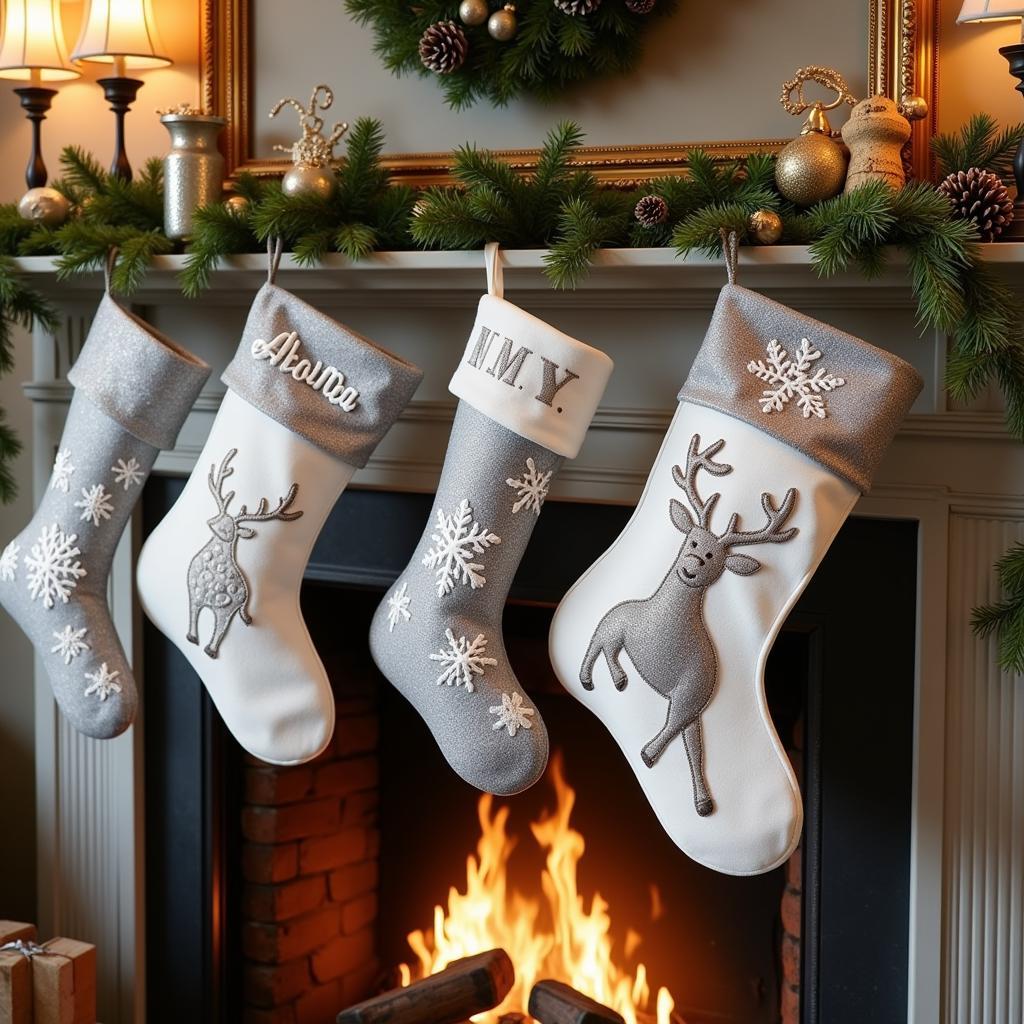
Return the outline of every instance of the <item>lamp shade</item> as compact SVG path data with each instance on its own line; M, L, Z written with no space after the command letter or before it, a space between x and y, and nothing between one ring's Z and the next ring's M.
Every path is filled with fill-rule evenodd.
M79 77L80 72L69 66L64 43L60 12L60 0L8 0L3 6L3 36L0 42L0 77L21 80L67 80Z
M1024 2L1020 0L965 0L957 19L958 23L980 22L1024 17Z
M71 60L116 64L125 69L143 70L170 65L172 61L162 54L162 47L157 33L150 0L92 0Z

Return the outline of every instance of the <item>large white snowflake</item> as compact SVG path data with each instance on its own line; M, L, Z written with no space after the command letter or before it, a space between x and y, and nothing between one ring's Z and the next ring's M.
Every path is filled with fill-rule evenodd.
M0 555L0 581L12 581L15 579L19 561L18 557L20 549L19 545L12 541L5 547Z
M131 485L136 485L142 483L143 475L140 464L133 456L126 461L118 458L116 465L110 468L114 475L114 484L123 484L123 490L127 491Z
M51 527L44 527L37 541L30 549L30 553L25 558L28 588L32 600L41 599L46 609L52 609L57 600L67 603L71 592L77 585L77 580L87 575L85 568L75 559L82 552L75 545L77 534L66 534L55 522Z
M50 488L60 490L66 495L69 491L70 477L76 471L71 462L71 449L58 450L56 455L50 484Z
M507 478L506 483L509 487L516 488L518 500L513 504L512 511L515 515L524 508L531 509L538 517L543 504L547 496L553 471L538 473L533 458L526 458L526 470L519 479Z
M444 631L450 648L446 650L442 648L439 652L429 655L430 660L440 662L445 666L437 681L437 685L462 686L471 694L475 688L473 675L483 676L486 666L493 666L497 664L497 659L485 656L487 640L483 634L478 634L474 640L470 643L464 635L457 640L449 627Z
M57 644L51 648L51 652L63 657L65 665L69 665L71 661L85 651L90 650L90 645L83 640L87 632L87 628L74 629L71 625L66 625L60 632L53 632L53 637L57 640Z
M387 616L389 632L393 632L395 626L400 621L408 621L412 618L409 609L411 598L407 593L408 583L403 581L402 586L387 598L388 611Z
M481 588L487 580L481 571L486 566L472 561L473 554L482 554L489 546L502 543L500 537L472 522L473 512L470 502L466 499L462 499L453 515L446 515L440 507L437 511L436 532L431 535L434 544L421 561L424 566L434 569L438 596L442 597L451 592L458 583L467 584L473 589Z
M495 731L506 728L510 737L514 737L520 728L528 729L532 728L531 716L535 713L534 709L525 705L521 694L513 690L513 694L501 693L502 704L489 707L489 713L498 717L491 729Z
M822 357L822 353L814 347L807 338L803 337L792 360L777 340L769 341L767 348L768 364L762 360L750 361L746 369L768 385L759 401L763 414L781 411L795 397L805 419L814 416L822 419L827 416L824 395L846 384L845 378L835 376L822 367L817 368L812 375L813 364Z
M94 695L101 701L105 701L113 693L121 693L122 689L120 684L115 681L119 675L119 671L110 671L104 661L95 673L85 673L85 678L91 681L91 685L86 688L84 692L85 697Z
M87 489L82 487L82 499L73 503L75 507L83 509L79 520L89 520L97 528L100 524L100 520L109 520L114 509L111 497L106 491L102 484L96 484Z

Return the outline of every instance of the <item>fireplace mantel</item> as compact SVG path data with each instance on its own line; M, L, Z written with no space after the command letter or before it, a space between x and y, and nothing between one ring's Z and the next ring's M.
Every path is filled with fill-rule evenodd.
M1019 795L1024 787L1024 701L1013 698L1020 681L999 671L993 646L971 637L970 607L996 597L990 565L1009 544L1024 539L1024 446L1008 437L997 395L988 393L969 409L951 407L942 387L947 339L919 329L904 262L897 251L878 280L850 273L819 280L804 246L742 249L738 281L896 352L920 370L926 386L880 469L874 490L857 505L857 514L918 521L920 560L914 812L911 878L909 1020L919 1024L962 1020L960 1006L1024 1006L1024 986L1010 937L1024 929L1024 905L1009 902L1024 871L1024 842ZM573 292L553 291L543 274L542 250L505 252L506 297L610 353L617 368L583 450L559 477L551 498L630 504L638 498L725 274L722 262L652 250L604 250L590 276ZM108 1024L144 1019L143 905L144 837L141 833L141 729L105 745L79 737L57 716L48 686L40 675L36 701L39 880L42 929L90 938L102 948L101 1013ZM278 283L424 368L425 383L353 486L430 492L437 482L454 405L446 387L485 284L482 255L476 252L380 253L358 264L336 255L306 270L285 256ZM160 455L157 473L190 473L224 392L218 376L234 350L250 297L265 278L266 257L248 254L224 261L201 300L184 299L177 283L183 256L158 257L131 305L156 326L208 360L216 369L172 451ZM37 496L45 489L71 391L65 376L84 339L103 282L97 273L58 282L51 258L33 257L16 261L32 282L60 307L66 322L55 338L38 329L33 336L33 379L24 386L33 404L34 483ZM132 587L133 541L130 530L115 560L111 591L116 623L130 653L140 625ZM1024 289L1024 243L983 246L984 258ZM984 948L974 921L991 922Z

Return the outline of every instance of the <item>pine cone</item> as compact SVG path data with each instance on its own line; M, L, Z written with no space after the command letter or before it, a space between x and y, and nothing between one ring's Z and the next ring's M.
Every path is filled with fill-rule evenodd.
M978 228L982 241L993 242L1005 229L1013 219L1013 203L1005 186L995 173L975 167L965 171L953 172L942 181L937 189L951 201L954 216L973 221Z
M601 0L554 0L555 7L565 14L572 16L587 16L593 13L600 6Z
M634 211L635 218L643 227L652 228L664 223L668 216L668 206L665 200L660 196L651 194L643 197L638 202Z
M419 43L419 54L422 64L429 70L442 75L456 71L464 63L469 47L468 39L460 26L452 21L442 21L429 26L423 34Z
M639 15L645 15L650 13L655 6L656 0L625 0L625 6L630 12Z

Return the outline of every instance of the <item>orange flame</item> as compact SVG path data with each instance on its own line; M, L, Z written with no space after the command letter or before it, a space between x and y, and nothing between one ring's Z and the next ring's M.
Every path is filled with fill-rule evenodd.
M525 1012L529 993L536 981L547 977L564 981L582 993L618 1011L628 1024L638 1024L638 1017L653 1018L648 1010L651 994L644 964L638 962L631 973L613 959L609 904L595 891L588 911L577 887L577 865L585 850L585 838L569 824L576 793L565 781L559 754L552 759L551 774L557 797L556 810L530 825L536 841L546 852L546 866L541 875L541 886L550 915L550 926L540 922L541 903L508 889L507 866L517 840L506 833L510 809L502 805L492 814L493 797L484 794L477 807L481 830L476 856L468 855L465 892L449 889L447 910L435 905L432 931L415 930L407 938L420 963L415 966L401 965L402 984L439 972L455 960L499 947L508 952L517 973L514 987L500 1006L473 1019L493 1023L502 1013ZM675 1000L664 986L657 991L653 1016L659 1024L670 1024ZM630 960L641 938L631 929L626 934L624 958Z

